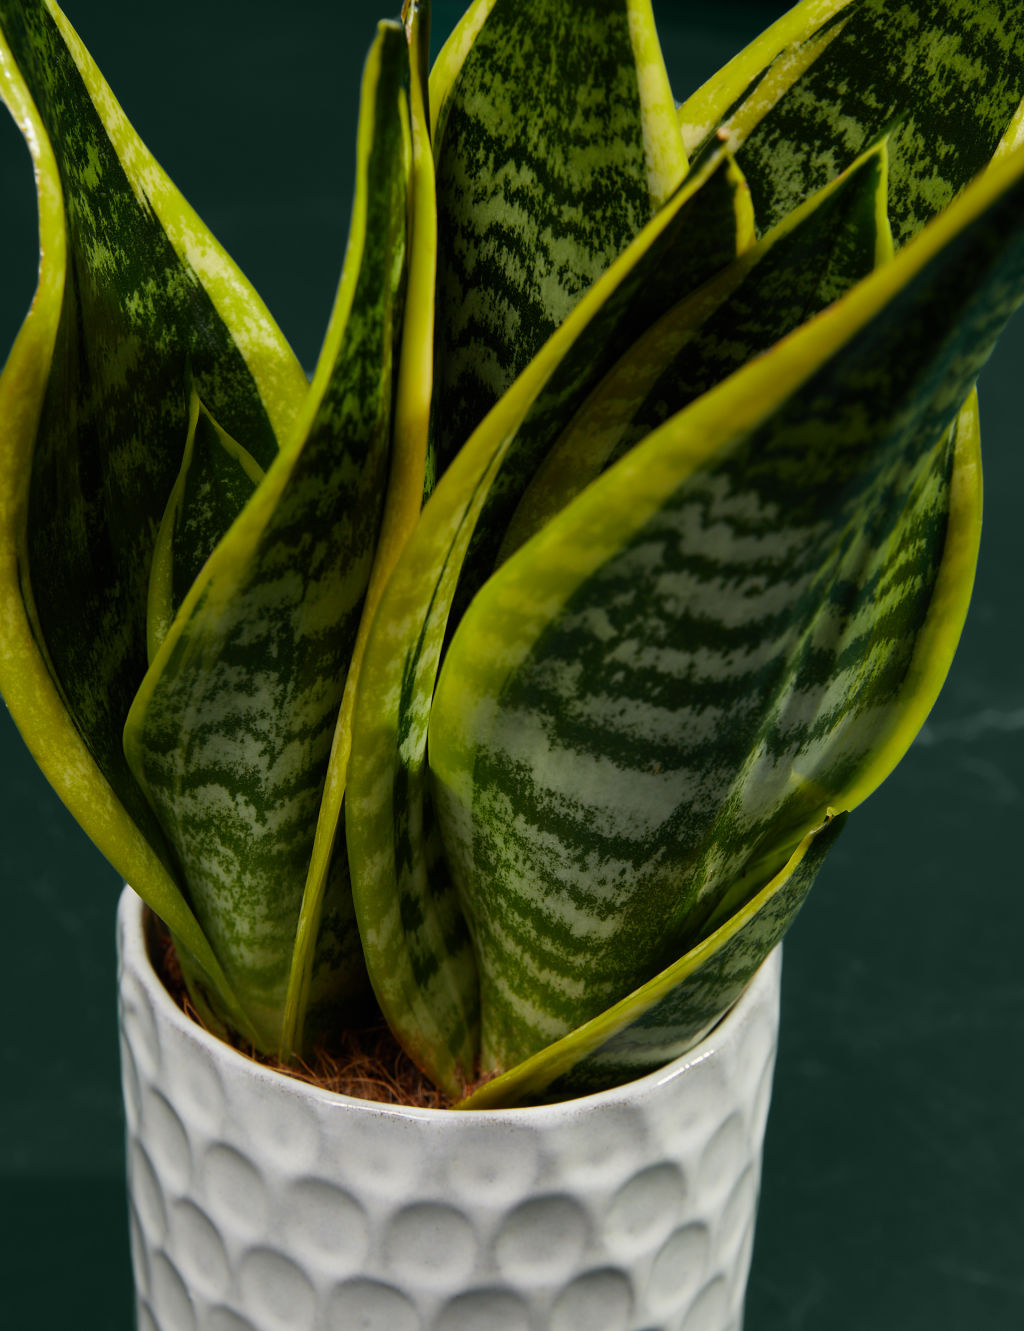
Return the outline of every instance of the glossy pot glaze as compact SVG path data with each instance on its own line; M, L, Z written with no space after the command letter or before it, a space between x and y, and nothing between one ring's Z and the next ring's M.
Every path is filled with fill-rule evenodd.
M328 1093L263 1068L193 1024L174 1003L148 961L141 901L127 888L119 906L120 1001L130 1209L139 1331L739 1331L750 1258L777 1035L780 958L774 953L725 1019L694 1049L657 1073L611 1091L558 1105L474 1112L397 1108Z

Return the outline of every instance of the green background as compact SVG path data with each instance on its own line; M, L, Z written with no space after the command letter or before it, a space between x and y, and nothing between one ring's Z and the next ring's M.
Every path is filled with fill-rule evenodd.
M1020 517L1024 475L1015 391L1024 361L1024 315L1018 316L982 378L982 412L986 459L986 518L981 568L968 627L945 692L912 751L886 785L851 821L786 945L782 1033L746 1331L1009 1331L1024 1324L1024 1058L1024 980L1019 955L1024 919L1018 834L1024 809L1022 634L1019 612ZM3 1078L0 1099L0 1319L11 1328L128 1331L132 1318L116 1047L113 921L119 881L59 806L0 709L0 879L5 915L0 968ZM145 140L259 288L307 367L312 367L333 295L347 229L358 77L379 7L365 1L178 0L174 7L130 0L67 0L66 8ZM779 4L654 2L675 93L682 97L785 7ZM31 165L17 132L5 118L0 129L0 342L6 350L31 297L36 267ZM445 35L462 6L435 3L435 38Z

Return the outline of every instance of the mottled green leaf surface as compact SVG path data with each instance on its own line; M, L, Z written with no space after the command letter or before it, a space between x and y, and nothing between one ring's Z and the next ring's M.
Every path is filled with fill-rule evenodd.
M195 999L253 1043L288 1056L374 989L394 1032L450 1096L497 1072L472 1104L575 1094L648 1069L684 1049L728 1006L793 915L842 819L898 762L938 691L966 609L980 525L976 372L1024 285L1024 10L999 0L804 0L676 111L647 0L473 0L426 81L427 0L406 0L402 26L382 24L364 73L354 217L341 285L312 387L256 297L147 154L53 0L0 0L0 89L29 140L37 170L42 260L37 298L0 381L0 688L52 781L95 840L172 927Z
M901 246L953 200L974 176L986 167L1024 95L1024 6L1002 0L853 0L839 8L820 31L834 30L834 39L821 43L812 62L790 86L772 87L773 69L793 57L792 47L780 53L717 128L728 134L750 184L759 228L769 229L811 192L825 184L887 130L890 136L889 211L895 243ZM710 148L719 142L714 129L705 142Z
M71 712L97 762L138 821L151 825L122 761L117 737L145 665L145 610L152 539L178 472L188 421L186 367L190 364L197 388L227 429L245 440L262 465L277 451L272 426L241 352L194 271L145 202L146 180L127 175L54 19L42 4L5 6L4 31L48 129L60 171L70 251L60 324L34 446L25 539L27 568L39 628Z
M884 142L790 215L760 243L745 250L737 260L636 335L620 359L591 392L543 460L505 531L500 557L505 558L600 473L671 416L832 303L893 253L885 210L886 156Z
M977 441L972 409L957 413L999 329L1024 292L1024 238L1020 162L984 178L924 236L826 312L664 425L594 484L499 570L473 603L452 641L432 709L429 749L444 840L474 938L481 975L484 1068L508 1067L602 1011L680 955L723 894L750 890L772 875L827 807L850 808L892 768L937 693L966 611L977 538Z
M528 1102L562 1100L591 1094L653 1072L689 1050L726 1014L792 923L847 817L839 814L805 837L782 870L721 926L655 978L587 1024L478 1089L460 1107L479 1108Z
M406 0L402 15L409 47L410 208L407 274L395 387L391 448L387 486L370 575L337 720L300 911L286 1003L282 1049L300 1048L325 892L334 879L348 881L347 848L343 831L339 834L351 746L352 715L369 628L392 569L420 513L425 478L432 382L436 249L436 208L427 98L429 0Z
M181 469L159 528L151 565L147 617L148 657L153 660L200 570L265 475L246 450L217 425L193 391L190 402L188 431Z
M48 129L60 171L73 264L69 264L57 341L33 452L25 553L39 628L69 706L93 754L137 820L150 824L126 771L116 738L145 666L146 579L154 534L178 470L188 419L186 364L214 413L265 464L276 452L273 430L249 368L201 282L145 204L145 178L129 178L55 21L41 4L5 8L3 29Z
M643 226L685 172L686 164L677 125L670 124L674 144L664 144L671 102L659 50L649 51L650 7L646 0L583 0L570 6L559 0L490 0L475 39L450 80L435 80L438 213L438 331L435 362L434 440L438 473L591 285Z
M753 234L744 220L742 180L725 159L691 179L582 302L478 430L442 478L390 580L369 640L355 713L346 812L346 832L356 905L369 970L380 1005L408 1051L450 1093L457 1096L472 1077L476 1048L477 972L461 912L443 861L438 862L435 829L424 786L427 721L448 617L474 527L508 452L526 437L552 442L569 403L584 400L595 376L629 345L636 329L671 303L673 290L687 290L735 254L738 238Z
M405 95L409 58L402 28L382 23L364 75L356 197L346 265L320 365L296 438L288 443L194 585L140 690L124 733L128 759L178 852L197 914L267 1049L277 1049L296 926L333 733L376 541L389 455L394 364L403 295L410 160ZM313 1005L361 990L363 974L347 883L339 873L324 905L319 944L323 965L310 990Z
M149 566L156 532L179 470L188 421L188 375L226 428L244 438L261 463L270 462L306 391L305 377L259 300L138 140L58 7L42 0L3 0L0 10L0 86L31 147L36 162L42 259L37 297L0 382L5 434L0 459L0 590L4 628L0 643L0 683L13 716L60 795L112 861L212 965L175 881L175 859L124 761L119 732L146 665L146 612Z
M744 178L730 157L721 154L693 177L667 206L649 235L642 232L630 269L614 286L598 315L588 320L571 348L553 368L542 391L504 444L501 465L483 500L462 565L451 611L451 622L456 624L474 595L508 551L509 527L528 488L543 496L544 513L549 517L567 500L548 467L549 454L567 425L586 411L588 399L617 364L625 362L639 342L687 298L754 242L753 218ZM555 464L574 494L594 475L574 451L564 450ZM576 482L577 467L585 474Z

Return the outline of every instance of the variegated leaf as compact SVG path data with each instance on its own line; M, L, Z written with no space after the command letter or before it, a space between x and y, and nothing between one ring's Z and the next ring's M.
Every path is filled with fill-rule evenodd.
M677 108L684 149L691 155L705 148L730 113L744 104L752 121L769 110L814 61L839 30L831 21L851 0L800 0L713 74Z
M686 160L648 0L582 0L570 6L559 0L485 0L473 6L442 52L432 75L438 191L438 333L435 364L434 444L439 475L492 406L590 287L685 176Z
M272 459L308 388L304 375L260 301L141 144L69 23L52 0L0 0L0 91L28 140L36 166L42 258L37 295L0 381L4 442L0 454L0 686L16 722L56 791L100 848L171 926L187 950L216 976L217 964L182 895L172 855L124 760L119 739L124 719L146 667L146 613L149 567L155 535L179 470L188 417L188 373L217 419L264 465Z
M445 846L473 934L481 978L484 1069L506 1069L598 1014L678 957L700 936L723 896L741 900L776 871L828 807L851 808L875 787L905 750L941 686L966 612L979 528L976 416L973 403L957 414L999 330L1024 293L1024 154L984 176L925 233L828 310L669 421L612 468L501 567L471 605L450 646L430 717L430 760Z
M653 1072L691 1049L729 1010L795 918L847 817L840 814L807 834L781 871L723 924L656 977L588 1023L483 1086L463 1101L460 1108L488 1108L527 1102L564 1100L591 1094Z
M595 477L668 418L836 300L878 265L892 257L893 249L885 212L886 156L884 141L795 211L758 244L745 250L730 266L672 308L636 340L591 393L542 462L506 530L499 559L504 559L556 514Z
M477 987L474 962L454 891L436 854L436 835L423 784L427 719L448 617L474 526L508 450L527 432L527 446L554 441L570 403L584 400L597 375L623 352L640 328L671 304L675 289L690 290L712 263L732 257L743 229L742 182L726 159L690 179L588 294L483 423L443 477L392 574L369 638L356 700L345 821L354 894L368 968L381 1008L410 1055L451 1095L458 1096L475 1073ZM713 238L702 253L688 240L709 235Z
M395 395L391 456L386 495L370 575L334 735L299 916L285 1008L282 1049L300 1048L325 895L332 881L348 882L347 847L343 832L338 835L350 757L352 717L367 637L384 587L421 510L425 476L432 388L434 309L436 265L436 203L426 95L430 13L428 0L405 0L403 19L410 50L410 96L411 200L408 269Z
M1024 97L1024 6L997 0L850 0L844 4L805 4L786 17L792 34L802 12L811 26L823 14L826 20L810 35L803 33L757 73L747 65L752 84L694 151L697 157L726 134L751 185L758 225L763 231L773 226L813 190L821 187L883 133L889 133L889 210L895 242L900 247L953 200L975 175L986 168ZM680 112L684 122L708 115L708 88ZM765 56L772 48L762 42L757 52Z
M181 470L159 528L150 571L147 622L148 658L152 661L204 563L251 496L265 473L245 450L215 423L193 390L190 401L188 430Z
M552 371L544 389L505 446L501 466L487 492L464 559L450 617L455 624L481 585L506 555L509 526L528 488L545 495L545 512L555 512L563 501L546 460L567 423L583 412L596 384L630 356L631 350L692 294L754 244L754 228L748 193L742 175L729 155L723 155L690 179L659 220L648 251L608 297L607 307L582 331L572 350ZM584 462L568 450L558 460L559 481L572 487L576 467ZM537 483L539 469L547 471L546 482ZM576 489L591 478L587 474Z
M410 145L405 87L409 64L404 31L396 24L381 24L364 72L355 199L346 262L325 344L303 417L242 514L217 547L191 590L140 689L124 733L129 762L175 846L196 912L265 1049L276 1050L280 1041L291 954L335 723L377 538L390 447L394 368L405 280ZM360 991L365 979L344 873L329 888L317 946L325 965L313 974L310 1003L318 1007Z

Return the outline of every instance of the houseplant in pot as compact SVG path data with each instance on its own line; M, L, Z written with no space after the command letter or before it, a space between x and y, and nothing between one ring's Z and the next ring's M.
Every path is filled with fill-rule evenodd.
M676 112L642 6L473 6L435 65L426 99L419 14L381 30L367 63L352 241L321 363L309 388L263 310L145 155L54 9L3 4L7 94L38 152L44 258L39 298L4 375L4 690L17 721L74 813L172 931L191 1000L211 1027L285 1060L359 1014L371 987L397 1038L449 1097L476 1108L597 1091L668 1062L725 1013L792 916L842 820L896 762L935 698L965 612L977 536L976 373L1021 292L1014 120L1022 92L1019 33L993 40L997 6L803 5ZM955 44L972 55L929 77L886 63L895 29L929 53Z

